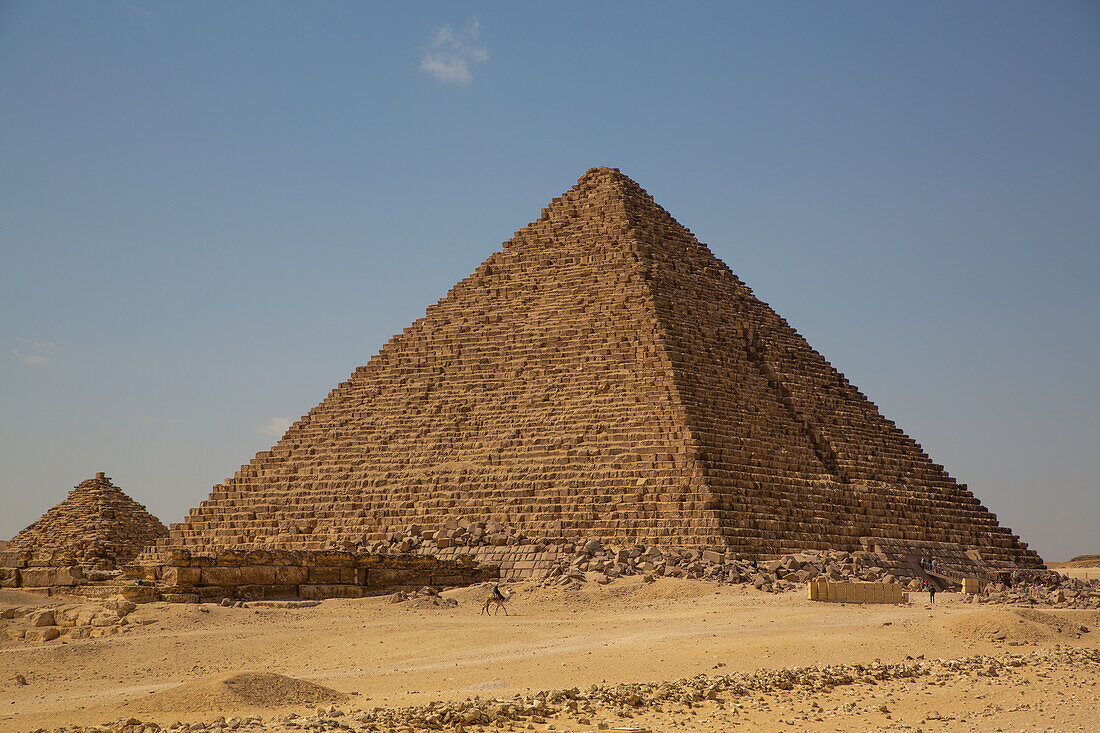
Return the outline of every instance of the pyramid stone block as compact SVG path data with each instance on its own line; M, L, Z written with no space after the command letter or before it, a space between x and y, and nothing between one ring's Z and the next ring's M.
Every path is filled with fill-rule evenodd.
M634 182L614 169L594 168L472 273L297 422L271 450L260 452L169 533L150 557L177 549L235 548L313 551L368 543L415 522L425 533L457 528L459 519L498 522L544 540L594 536L610 543L704 548L759 558L806 549L859 549L861 536L954 543L1000 561L1035 567L1040 559L889 420L729 269Z

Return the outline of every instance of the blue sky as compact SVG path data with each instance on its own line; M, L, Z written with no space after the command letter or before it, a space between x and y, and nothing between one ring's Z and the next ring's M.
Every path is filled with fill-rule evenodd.
M858 3L162 3L0 2L0 526L0 537L11 536L97 470L172 523L314 404L593 165L619 166L676 217L1007 524L1051 560L1100 550L1100 295L1100 6L1091 2Z

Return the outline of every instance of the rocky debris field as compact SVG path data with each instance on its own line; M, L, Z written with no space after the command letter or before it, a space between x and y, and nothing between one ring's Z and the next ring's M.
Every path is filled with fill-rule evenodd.
M748 586L637 576L565 586L529 581L517 585L509 616L482 616L485 587L418 591L397 602L393 596L308 602L267 601L223 607L219 604L140 604L116 636L39 644L0 640L0 731L57 730L159 731L293 730L302 731L522 730L582 732L623 729L712 732L732 730L897 731L932 733L996 730L1100 730L1097 611L976 604L958 592L899 605L813 604L802 592L762 593ZM7 607L33 607L30 594L6 593ZM157 618L153 626L136 626L141 618Z
M424 531L416 524L390 532L388 540L365 544L333 545L333 549L364 550L381 554L436 554L440 549L462 547L475 554L478 548L532 545L537 552L554 551L561 555L542 576L545 583L567 586L585 581L605 584L623 576L664 577L711 581L721 584L749 584L766 593L800 589L809 581L900 583L909 591L920 591L923 579L910 575L898 574L880 565L881 557L868 551L808 550L765 561L755 561L712 550L686 549L662 549L652 546L609 548L596 538L553 542L497 522L474 522L456 519L437 531ZM1016 585L993 584L982 592L986 602L1020 603L1068 608L1100 608L1100 580L1074 580L1048 570L1019 571Z
M693 550L663 550L639 547L611 550L603 548L598 540L589 540L559 561L557 566L548 575L546 582L567 585L573 581L605 584L618 577L636 575L650 578L667 577L709 581L721 584L750 584L760 590L768 592L801 589L810 580L855 581L894 583L903 581L875 564L874 556L865 552L812 551L783 556L779 559L760 562L730 557L718 552Z
M290 713L268 718L255 716L171 724L127 718L95 726L68 726L55 729L57 733L143 733L240 730L257 731L362 731L372 733L405 733L409 731L482 731L488 729L647 731L647 724L634 722L656 716L690 721L695 712L706 713L711 724L721 720L734 727L745 712L771 710L770 705L797 700L803 709L799 718L782 721L788 726L825 722L843 715L867 713L890 719L889 703L873 704L860 711L855 701L829 708L821 704L838 688L857 687L875 688L897 682L935 687L954 682L973 687L976 702L986 697L974 687L983 681L1018 686L1031 684L1025 672L1042 679L1057 671L1082 670L1094 675L1100 671L1100 649L1058 648L1021 654L979 655L954 659L912 659L894 663L813 666L722 675L704 675L672 681L593 685L583 690L576 687L500 698L441 701L419 706L343 710L331 705L308 715ZM920 721L927 724L961 722L957 717L931 712ZM981 711L975 704L974 719L1005 712L1003 706L988 705ZM1030 702L1017 707L1031 708Z
M426 586L410 594L404 591L399 591L390 596L390 603L403 603L408 601L410 608L452 608L458 606L458 600L442 596L439 589L431 586Z
M1033 606L1039 605L1057 608L1090 609L1100 609L1100 580L1087 580L1061 577L1058 581L1047 584L1025 583L1012 586L1001 584L993 584L983 588L980 593L972 596L973 602L984 603Z
M434 554L435 550L459 546L471 549L531 544L537 552L550 550L562 555L545 575L549 582L591 581L605 583L618 577L635 575L692 579L734 584L749 583L764 591L791 589L812 580L900 582L909 583L916 579L896 577L876 564L876 555L862 551L806 551L763 562L734 557L732 553L694 549L666 549L640 545L627 548L608 548L597 538L552 543L544 538L528 536L522 532L496 522L453 521L441 530L423 532L417 524L391 533L388 540L352 547L381 554L402 553Z
M61 638L70 640L104 637L126 632L132 628L152 622L152 620L131 618L130 614L136 610L136 604L121 597L98 602L66 603L58 605L29 605L0 608L0 631L5 639L29 642L46 642Z

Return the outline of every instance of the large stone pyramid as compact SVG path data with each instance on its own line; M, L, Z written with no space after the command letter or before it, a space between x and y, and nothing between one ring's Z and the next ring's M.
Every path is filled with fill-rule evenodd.
M39 519L18 533L10 542L7 551L14 553L30 553L35 560L57 562L61 560L93 569L112 570L132 562L142 550L168 534L167 528L155 517L119 489L101 472L77 485L64 500L50 509Z
M430 531L450 517L501 521L537 538L596 537L613 543L685 547L717 547L755 557L805 549L857 548L863 536L953 543L980 551L983 558L1035 566L1039 558L903 433L784 321L634 182L614 169L594 168L413 323L292 427L270 451L263 451L210 495L161 545L206 551L214 547L319 550L341 542L370 541L414 521Z

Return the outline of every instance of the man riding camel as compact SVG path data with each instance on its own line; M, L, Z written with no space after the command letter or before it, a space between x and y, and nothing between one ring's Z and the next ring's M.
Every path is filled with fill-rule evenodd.
M490 606L495 606L493 613L494 616L497 611L503 609L506 615L509 615L505 603L511 598L511 594L506 596L501 590L498 583L493 583L489 596L482 609L482 613L488 614Z

